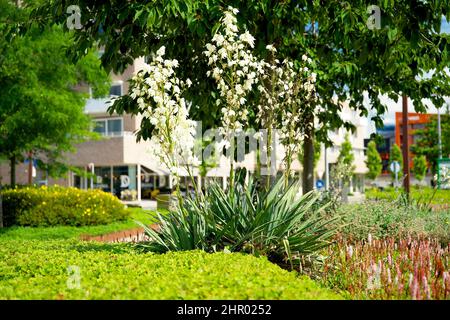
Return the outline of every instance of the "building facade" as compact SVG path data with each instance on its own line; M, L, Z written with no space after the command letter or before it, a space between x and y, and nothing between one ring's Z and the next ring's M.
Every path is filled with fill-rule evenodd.
M408 113L408 145L410 146L416 143L418 136L415 130L424 129L426 124L430 122L432 114ZM395 117L395 142L403 151L403 125L402 112L396 112ZM414 155L409 150L409 167L412 168L413 166L413 159L412 161Z
M336 164L341 148L341 146L344 141L347 133L353 148L352 152L354 156L354 162L355 168L353 177L350 183L350 193L364 193L365 175L368 171L365 162L366 158L365 153L366 148L364 144L364 140L367 136L368 132L368 119L364 117L359 116L358 112L349 108L347 102L344 102L340 117L344 120L352 123L356 129L354 132L350 132L343 128L336 129L335 131L329 133L329 137L333 142L333 146L329 148L322 147L319 160L316 167L316 179L320 179L324 181L326 187L328 187L331 179L330 174L334 165Z

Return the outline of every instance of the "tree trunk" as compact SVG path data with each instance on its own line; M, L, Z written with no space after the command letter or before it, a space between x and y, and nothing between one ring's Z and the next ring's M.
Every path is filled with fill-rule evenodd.
M12 156L10 159L10 184L12 188L14 188L16 184L16 156Z
M303 159L303 163L302 184L303 194L304 194L314 189L314 128L312 119L312 115L307 121L311 124L306 127L305 133Z

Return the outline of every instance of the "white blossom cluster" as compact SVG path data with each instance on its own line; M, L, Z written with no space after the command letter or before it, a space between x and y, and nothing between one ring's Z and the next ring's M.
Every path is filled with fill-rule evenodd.
M258 81L258 72L262 72L261 66L255 57L248 48L253 48L255 39L248 31L238 35L239 30L237 26L237 21L236 16L238 10L229 6L220 21L222 25L212 39L212 42L207 44L204 53L208 60L208 64L212 70L207 71L207 76L212 77L216 82L220 96L215 103L219 106L221 106L223 131L226 135L233 134L243 129L246 123L248 115L248 109L244 107L246 103L248 93L251 92L252 88Z
M161 164L165 165L175 177L178 177L179 169L181 165L194 162L193 153L195 130L195 121L188 119L189 111L185 99L181 96L185 87L192 85L190 80L183 81L176 77L174 69L178 67L178 61L164 59L165 49L163 45L157 52L150 64L146 65L143 70L133 77L131 83L131 92L130 97L136 101L142 114L149 120L153 127L151 134L152 150L153 154L157 157Z
M285 156L283 160L288 171L293 158L299 151L304 136L305 126L304 113L307 107L311 108L317 100L315 90L316 74L310 70L311 68L312 60L304 54L302 57L302 65L299 71L295 70L293 62L286 59L281 62L275 58L276 48L269 44L266 48L271 52L271 57L270 62L261 61L261 65L266 72L261 73L261 81L258 87L261 97L258 107L257 119L263 127L271 128L275 128L280 137L280 141L284 147L285 151Z

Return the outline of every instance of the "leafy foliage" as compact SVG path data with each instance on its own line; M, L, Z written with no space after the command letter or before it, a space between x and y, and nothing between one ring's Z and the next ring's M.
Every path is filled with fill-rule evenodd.
M4 16L4 11L0 12L0 32L4 33L10 30L15 35L11 38L3 36L0 40L0 82L2 89L0 93L0 157L10 159L13 166L17 160L22 160L23 154L31 152L41 168L47 169L50 174L55 176L66 169L62 155L66 152L74 150L73 145L94 136L90 131L90 118L83 113L87 93L77 91L73 88L81 83L91 85L100 95L109 91L109 76L100 66L100 62L93 49L89 50L84 57L75 63L66 55L64 48L71 46L74 40L71 34L65 33L61 26L44 26L43 29L32 27L23 34L19 34L14 28L15 24L7 19L16 19L18 23L28 20L30 9L36 2L28 1L19 8L11 1L2 0L2 4L8 7L9 16Z
M204 200L188 200L183 207L165 216L159 216L160 222L160 231L155 231L146 227L147 234L153 240L149 243L142 246L147 249L159 252L201 249L211 252L226 249L232 251L242 251L265 255L279 261L287 256L287 250L294 256L314 253L321 248L327 246L334 231L327 228L329 221L325 221L319 218L317 214L327 206L313 207L318 201L319 195L311 192L297 199L299 187L297 182L286 187L283 179L279 180L270 191L259 191L252 178L246 185L241 175L236 181L233 187L224 192L220 185L215 184L211 185Z
M2 191L5 220L5 225L8 226L15 224L26 226L44 226L67 225L78 226L104 224L116 221L124 220L128 217L129 213L118 199L112 195L99 190L82 190L74 188L65 188L57 187L43 187L39 188L31 187L11 189Z
M256 258L248 255L219 253L209 254L200 251L182 252L173 252L162 255L152 254L137 254L129 246L94 243L82 243L75 241L33 241L5 240L0 248L0 299L225 299L340 299L341 297L330 290L320 287L306 276L299 277L293 272L288 272L269 262L264 258ZM80 286L72 289L68 287L68 266L75 266L79 268ZM76 277L72 284L76 285Z
M369 171L368 171L367 175L370 179L374 180L381 174L382 168L382 162L381 157L377 150L376 142L372 140L368 143L367 150L367 158L365 162L367 167Z
M444 73L437 72L430 78L425 80L415 77L433 68L439 71L449 65L448 52L448 35L439 33L442 15L450 18L449 4L438 0L423 2L401 2L385 1L379 4L382 11L382 29L370 30L366 24L369 17L366 1L348 1L337 4L331 1L294 1L282 2L266 0L230 1L225 4L222 0L205 1L165 1L146 3L125 2L117 0L102 2L83 0L78 2L82 12L83 32L76 33L75 44L72 51L76 58L81 58L89 47L100 45L106 49L102 59L103 65L120 73L136 57L149 55L162 45L167 47L169 56L179 60L184 69L183 78L190 78L194 84L187 99L200 107L191 109L195 119L204 120L206 129L218 122L219 110L213 103L217 98L211 93L212 81L203 81L207 63L199 58L206 42L216 32L223 9L229 5L239 9L239 21L255 38L255 49L264 54L266 44L274 44L283 58L288 57L298 63L304 53L317 62L318 93L323 99L323 111L317 115L321 125L318 136L323 140L330 129L341 127L344 123L348 130L353 125L336 116L343 107L331 101L331 96L335 94L342 100L349 98L351 108L367 116L368 111L363 104L363 93L366 89L372 105L377 112L375 119L381 124L381 115L385 110L379 99L379 93L386 93L397 101L399 92L403 92L414 100L416 110L424 110L422 98L430 98L438 105L443 104L442 96L449 95L448 80ZM59 14L66 9L66 1L59 0L43 4L34 12L32 21L43 23L49 21L65 24L67 16ZM129 105L126 111L136 112L137 106ZM117 104L116 111L123 111L123 107Z
M347 169L347 173L344 178L343 178L345 182L349 182L354 173L355 167L353 163L354 161L354 155L352 151L353 149L352 145L350 141L349 134L346 134L344 141L341 146L340 152L338 156L337 162L343 164Z
M439 151L437 117L432 116L430 122L426 124L424 129L416 130L415 134L418 138L412 146L411 144L411 151L416 155L421 155L425 156L428 163L430 163L433 174L437 172L437 160L439 157ZM441 115L441 134L442 156L444 157L450 156L450 135L450 110L445 114Z

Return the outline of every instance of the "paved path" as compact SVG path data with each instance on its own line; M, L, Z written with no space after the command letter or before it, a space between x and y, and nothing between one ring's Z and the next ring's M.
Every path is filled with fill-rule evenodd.
M110 243L127 242L134 242L132 243L148 241L149 239L147 235L145 234L144 230L141 226L140 228L136 228L125 230L115 232L107 234L97 236L85 235L81 235L79 239L86 241L94 241ZM158 230L158 224L154 224L150 226L153 230Z
M145 210L156 210L157 208L157 202L153 200L143 200L139 201L122 201L122 203L131 207L136 206L136 207L140 207Z

